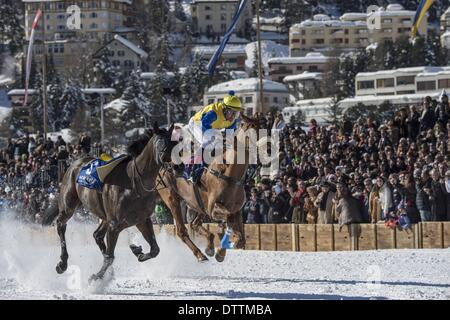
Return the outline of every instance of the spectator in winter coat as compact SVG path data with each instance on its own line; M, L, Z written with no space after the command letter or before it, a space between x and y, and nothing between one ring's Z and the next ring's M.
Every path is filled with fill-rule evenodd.
M416 192L417 190L416 199L416 204L418 209L420 213L420 217L422 222L433 221L431 210L431 204L430 200L431 192L431 183L429 180L429 176L427 172L423 172L420 180L416 182Z
M336 207L336 214L340 228L340 232L344 225L349 225L354 223L358 223L362 222L358 200L354 198L350 195L349 191L346 186L342 184L337 184L337 195L338 201Z
M447 213L446 221L450 221L450 170L445 173L445 177L442 183L444 186L443 190L444 189L446 197L446 215Z
M298 180L297 181L297 190L293 193L291 198L290 203L293 208L293 212L291 222L297 224L301 224L306 223L306 212L304 207L305 205L305 200L307 196L306 186L305 182L300 179Z
M435 110L435 115L437 122L441 124L444 130L447 124L447 123L450 118L450 109L449 102L447 94L443 94L441 97L441 101L438 105Z
M324 182L320 184L321 191L314 203L314 204L318 210L318 215L317 224L331 224L334 222L333 215L333 200L335 193L330 190L330 183Z
M259 200L258 195L257 189L252 189L250 198L245 204L243 209L244 215L245 218L246 216L246 223L249 224L257 224L262 223L261 214L262 209L261 200Z
M431 214L433 221L446 221L447 215L447 210L446 206L447 206L445 186L441 182L439 172L436 168L431 171L431 179L432 177L431 186L431 193L430 197L431 207Z
M435 123L435 115L434 110L432 106L432 101L431 97L428 96L424 98L423 104L424 108L422 114L420 118L420 131L426 131L433 128Z
M376 181L376 183L379 189L379 199L381 214L381 219L384 220L390 212L394 211L392 195L392 191L389 185L390 184L386 182L384 178L380 177L378 177Z
M417 112L416 108L413 104L413 106L410 106L410 108L407 120L408 132L408 136L411 140L415 140L419 132L420 124L420 116L419 112Z
M268 217L268 223L271 224L278 224L283 222L283 216L284 218L283 212L285 205L284 200L281 196L281 191L277 191L273 190L272 193L270 200L270 207Z

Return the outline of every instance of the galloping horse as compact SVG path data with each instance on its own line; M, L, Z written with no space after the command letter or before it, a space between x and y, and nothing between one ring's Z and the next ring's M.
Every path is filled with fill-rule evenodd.
M180 238L192 251L199 261L209 260L192 241L183 222L180 204L181 199L185 200L188 206L199 214L191 224L192 229L205 237L208 243L205 253L209 256L214 256L214 235L202 226L203 218L206 214L214 220L226 222L233 230L238 239L234 248L244 248L245 242L243 220L240 211L245 202L244 180L249 162L249 142L256 145L256 141L249 141L246 131L250 129L258 129L258 121L241 114L242 123L236 134L237 145L232 149L226 149L225 159L232 159L225 164L221 164L224 159L215 158L202 175L200 179L199 196L196 196L193 185L181 177L176 177L170 172L161 172L158 181L170 187L158 190L162 199L169 208L176 223L177 234ZM216 261L223 262L227 249L220 248L215 255ZM237 158L239 148L245 151L245 164L239 164Z
M93 280L101 279L114 260L114 251L120 232L129 227L136 225L152 249L149 253L142 253L142 248L132 245L131 249L140 262L156 257L159 251L150 217L155 204L156 191L155 182L160 169L170 162L171 151L175 143L171 141L173 126L168 130L159 129L156 122L153 129L153 135L140 140L133 148L141 153L131 160L122 162L107 176L101 193L97 191L78 185L76 181L81 168L94 158L85 158L76 160L66 172L63 179L58 205L59 213L57 217L57 230L61 244L61 259L55 270L60 274L66 271L68 258L65 236L67 223L73 215L77 208L82 205L102 221L94 233L94 238L104 257L103 265L100 271L89 279ZM106 234L106 246L104 240Z

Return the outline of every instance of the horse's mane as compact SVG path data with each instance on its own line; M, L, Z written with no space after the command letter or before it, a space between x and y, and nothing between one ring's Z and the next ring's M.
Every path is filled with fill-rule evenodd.
M153 136L154 135L153 130L149 129L146 130L146 131L135 140L134 140L128 144L127 149L127 153L129 153L132 157L136 157L140 155L146 146L149 141Z

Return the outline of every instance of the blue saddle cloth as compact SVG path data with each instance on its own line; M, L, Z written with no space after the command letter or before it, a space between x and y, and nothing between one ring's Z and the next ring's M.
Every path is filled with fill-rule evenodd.
M82 186L87 188L101 191L103 187L103 184L99 177L96 169L106 164L107 162L100 159L95 159L81 169L79 174L77 178L77 183Z

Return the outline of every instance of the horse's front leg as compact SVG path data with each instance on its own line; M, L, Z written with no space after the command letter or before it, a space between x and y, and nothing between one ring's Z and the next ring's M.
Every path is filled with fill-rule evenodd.
M211 257L214 256L215 249L214 244L214 234L210 232L210 231L203 227L202 222L203 224L203 219L202 214L198 213L195 219L191 223L191 228L200 235L204 236L206 238L207 244L205 251L206 254Z
M90 281L102 279L108 269L112 264L114 260L114 253L118 238L121 231L126 228L126 226L113 223L108 224L108 229L106 233L106 237L107 243L106 252L104 255L104 259L102 267L98 273L91 276L89 280Z
M153 226L151 219L147 217L145 223L141 223L136 225L146 241L149 243L151 249L149 253L144 254L141 246L131 245L130 247L132 251L138 259L139 262L143 262L156 257L159 254L160 250L155 237Z

